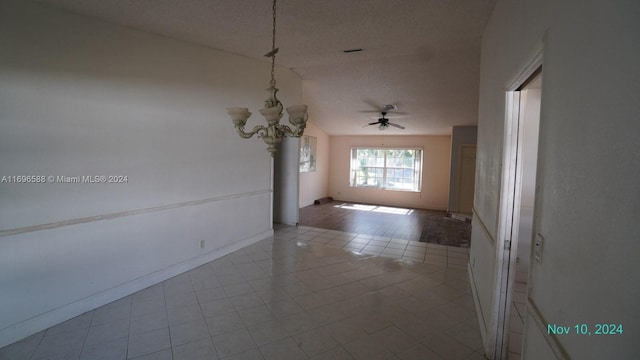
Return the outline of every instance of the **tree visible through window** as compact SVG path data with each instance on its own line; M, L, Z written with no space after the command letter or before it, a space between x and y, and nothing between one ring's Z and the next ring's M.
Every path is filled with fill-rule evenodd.
M388 190L399 190L419 192L421 187L421 177L422 149L396 149L374 148L351 148L351 173L350 186L357 187L378 188Z

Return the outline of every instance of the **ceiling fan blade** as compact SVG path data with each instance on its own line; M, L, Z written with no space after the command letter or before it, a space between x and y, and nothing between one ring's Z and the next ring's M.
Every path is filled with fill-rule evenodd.
M362 128L367 127L372 125L376 125L379 123L375 122L377 123L372 123L361 126L364 127Z
M366 99L362 101L374 109L377 109L376 113L382 111L383 107L383 106L370 99Z
M380 123L379 120L378 122L374 122L367 124L370 125L375 125Z
M389 123L387 124L401 129L405 129L405 127L394 123Z

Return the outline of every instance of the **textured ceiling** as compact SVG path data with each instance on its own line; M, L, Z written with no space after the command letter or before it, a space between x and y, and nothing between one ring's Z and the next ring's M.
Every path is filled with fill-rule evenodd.
M474 125L477 120L480 39L496 0L278 0L277 46L281 47L276 59L278 64L292 69L302 77L305 102L309 105L310 120L331 135L380 135L376 126L361 127L379 116L362 111L375 110L385 104L397 104L403 116L392 121L406 126L406 130L391 128L384 130L384 134L449 134L451 125ZM266 61L263 56L271 48L271 0L35 0L77 13L151 32ZM341 50L364 47L365 52L345 54Z

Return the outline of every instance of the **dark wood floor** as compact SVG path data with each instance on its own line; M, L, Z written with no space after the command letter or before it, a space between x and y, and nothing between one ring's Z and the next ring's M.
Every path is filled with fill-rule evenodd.
M378 236L441 244L462 247L468 247L470 241L471 225L465 222L449 218L446 211L400 208L333 201L319 205L312 205L300 209L300 225L343 231Z

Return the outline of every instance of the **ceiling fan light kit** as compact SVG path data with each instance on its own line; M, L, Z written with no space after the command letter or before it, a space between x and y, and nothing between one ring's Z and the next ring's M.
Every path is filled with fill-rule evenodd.
M276 33L276 0L273 0L272 8L273 12L272 50L264 56L271 58L271 77L269 90L271 94L269 98L265 101L265 108L259 110L261 114L267 121L268 126L257 125L250 132L245 132L244 127L248 119L252 114L247 108L235 107L231 107L226 109L240 137L245 138L250 138L256 134L263 139L268 146L267 150L274 156L277 151L277 146L285 136L296 137L302 136L308 119L307 105L296 105L285 108L289 116L289 122L293 125L293 129L286 125L279 124L282 115L283 105L277 98L276 93L280 90L276 88L276 81L274 76L275 64L275 57L279 49L275 47Z

